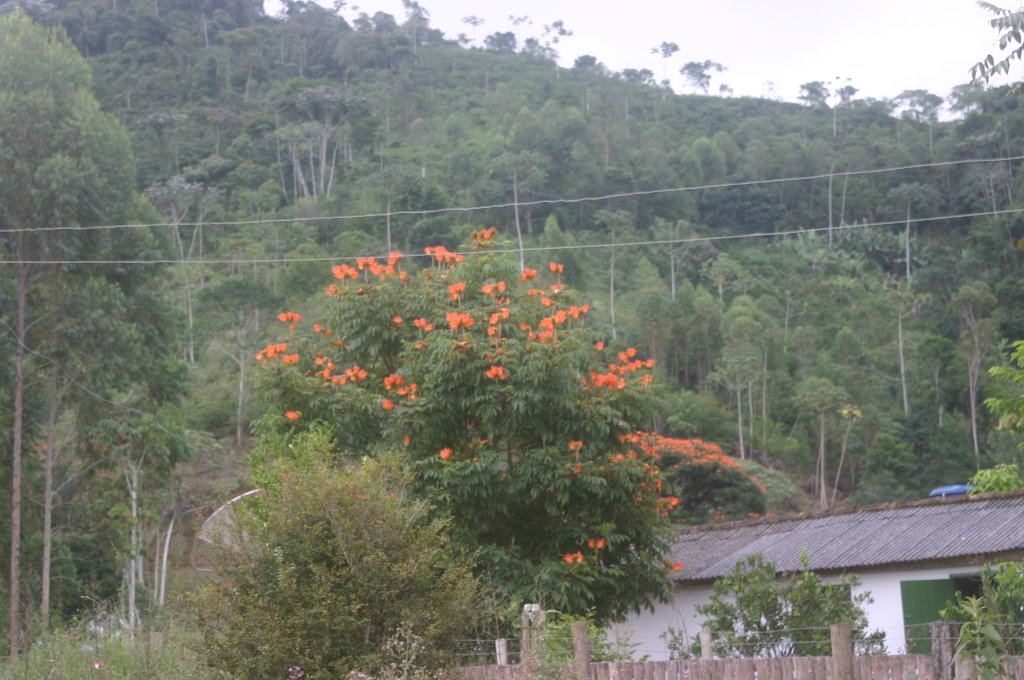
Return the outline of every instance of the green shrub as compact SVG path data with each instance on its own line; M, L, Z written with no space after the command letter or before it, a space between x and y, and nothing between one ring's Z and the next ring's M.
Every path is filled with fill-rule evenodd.
M451 663L449 651L473 629L477 586L466 560L448 551L447 524L423 503L405 499L403 477L385 463L371 461L338 469L317 461L307 450L277 470L254 501L238 510L238 531L231 542L235 549L220 548L213 562L222 579L205 587L192 600L206 658L212 666L246 678L282 678L290 668L300 668L304 679L344 678L353 670L382 678L394 660L387 657L388 642L399 636L418 642L417 667L436 669ZM295 441L295 449L317 445L315 438Z

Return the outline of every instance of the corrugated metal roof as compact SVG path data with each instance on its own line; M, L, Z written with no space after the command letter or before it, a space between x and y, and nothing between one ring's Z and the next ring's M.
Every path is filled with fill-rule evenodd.
M685 568L675 578L680 581L706 581L721 577L748 554L761 553L782 572L799 571L801 551L807 549L811 568L818 571L837 571L869 568L898 563L910 563L992 555L1024 549L1024 494L1016 493L945 499L932 499L900 505L868 506L834 513L690 528L682 531L672 550L672 560L682 562Z

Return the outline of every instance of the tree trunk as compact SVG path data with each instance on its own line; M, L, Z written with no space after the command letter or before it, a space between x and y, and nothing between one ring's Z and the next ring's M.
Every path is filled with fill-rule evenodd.
M50 401L47 420L47 435L44 482L43 552L42 563L40 616L43 631L49 630L50 595L51 589L52 536L52 514L54 493L53 488L53 472L54 462L57 455L56 432L58 409L66 387L58 385L56 365L51 375L50 394Z
M826 476L826 456L825 415L825 410L820 410L818 414L819 418L819 451L818 455L819 461L819 494L820 509L824 511L828 509L828 498Z
M165 602L166 585L168 572L168 559L175 519L175 515L173 513L166 532L161 562L161 573L159 581L158 596L158 604L163 606Z
M738 444L740 459L742 460L746 458L744 442L743 404L742 403L742 390L740 386L736 386L737 409L738 437L739 439Z
M12 438L12 488L10 534L9 626L10 659L17 659L20 643L20 557L21 505L23 414L24 375L25 371L26 303L29 265L25 263L24 235L18 232L18 276L16 335L17 345L15 357L14 410L14 418Z
M903 324L904 312L902 302L898 310L898 352L900 379L903 409L905 417L909 418L910 412L907 381L904 343Z

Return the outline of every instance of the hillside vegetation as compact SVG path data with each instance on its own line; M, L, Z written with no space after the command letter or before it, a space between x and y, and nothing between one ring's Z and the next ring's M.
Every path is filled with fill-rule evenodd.
M34 232L25 251L15 222L0 222L0 348L20 361L0 364L0 484L10 489L12 451L24 449L23 600L33 623L82 611L84 599L113 597L129 575L154 606L166 597L165 559L183 567L190 549L185 536L222 500L244 488L251 429L268 402L254 390L258 351L282 338L281 312L317 315L334 265L401 251L412 267L428 267L424 247L459 248L475 230L491 226L520 269L564 264L563 281L590 303L589 328L615 352L632 345L656 364L657 408L648 428L670 438L700 438L764 469L776 510L919 498L934 486L964 482L979 468L1020 461L1019 438L1001 429L982 403L1007 391L986 369L1005 363L1007 343L1024 337L1024 234L1020 174L1024 113L1004 89L961 85L949 97L952 120L939 121L940 96L912 90L889 102L808 87L804 103L675 94L644 69L610 73L595 54L566 69L555 62L552 35L493 34L475 44L446 37L430 25L428 8L407 1L405 15L337 13L311 2L290 2L276 19L251 0L58 0L29 9L37 23L62 27L91 68L97 105L124 128L104 142L134 149L134 176L126 159L117 208L83 218L61 204L39 227L112 227L93 230ZM52 527L53 592L41 608L43 554ZM14 423L19 385L25 386L24 422ZM702 498L698 518L721 516ZM8 516L2 513L0 533L10 535Z

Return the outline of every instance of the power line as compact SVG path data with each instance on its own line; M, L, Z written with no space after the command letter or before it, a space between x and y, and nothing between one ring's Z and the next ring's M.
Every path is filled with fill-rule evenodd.
M971 164L1011 162L1024 159L1024 155L996 158L966 159L915 164L885 168L846 171L803 176L741 181L635 191L588 197L540 199L526 202L509 202L478 206L396 211L347 215L254 219L199 222L121 224L81 226L24 227L20 228L0 229L0 234L64 231L81 231L176 227L253 226L267 224L375 219L403 216L422 216L452 213L465 213L513 208L563 204L569 205L655 195L747 187L769 184L790 183L899 172L911 170Z
M755 232L740 234L697 236L674 239L657 239L636 241L587 244L523 247L523 252L551 252L656 246L683 245L702 242L735 241L754 238L782 237L833 231L839 233L870 228L948 221L1024 213L1024 208L1009 208L1007 209L926 217L868 222L840 226L804 228L778 232ZM357 261L361 256L323 256L321 257L293 258L284 257L276 258L178 260L174 259L128 260L0 260L0 265L197 265L226 265L277 264ZM464 251L456 253L465 256L471 256L491 254L515 254L521 251L517 248L500 248L483 251ZM403 254L406 259L434 257L424 253L409 253ZM380 254L380 258L386 259L387 254Z

